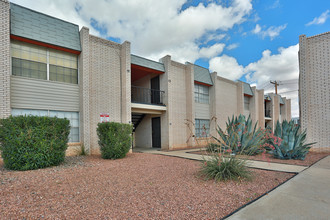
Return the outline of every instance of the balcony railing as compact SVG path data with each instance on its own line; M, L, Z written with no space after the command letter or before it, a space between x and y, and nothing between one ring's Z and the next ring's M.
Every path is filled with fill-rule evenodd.
M271 111L267 109L265 109L265 117L267 117L271 118Z
M164 105L163 99L164 101L164 96L165 92L160 90L151 89L142 87L134 86L132 86L131 89L131 102L135 103L148 104L160 105Z

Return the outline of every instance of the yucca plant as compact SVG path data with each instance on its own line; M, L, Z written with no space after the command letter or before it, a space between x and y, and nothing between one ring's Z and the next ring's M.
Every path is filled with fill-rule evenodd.
M246 121L244 114L237 117L233 116L231 120L228 117L228 121L226 124L226 133L218 125L217 132L220 138L213 137L220 145L224 150L231 149L233 154L255 155L263 152L262 146L265 142L264 135L264 131L259 128L257 130L257 122L252 127L252 121L250 115Z
M215 154L209 157L211 158L207 160L203 160L200 172L203 177L205 177L206 180L213 179L216 181L236 180L243 179L250 179L251 177L251 172L248 168L245 160L239 159L234 156L232 156L229 158L225 158L220 154Z
M274 148L273 153L274 157L281 159L297 159L304 160L311 147L314 143L305 144L306 136L306 129L302 133L299 125L295 125L293 121L287 122L289 121L283 120L282 124L278 121L275 129L274 136L280 138L278 143L273 143Z

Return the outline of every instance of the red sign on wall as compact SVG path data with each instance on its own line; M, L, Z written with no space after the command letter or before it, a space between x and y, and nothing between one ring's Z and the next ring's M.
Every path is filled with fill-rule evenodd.
M106 122L110 122L110 120L109 113L100 113L100 121L101 123Z

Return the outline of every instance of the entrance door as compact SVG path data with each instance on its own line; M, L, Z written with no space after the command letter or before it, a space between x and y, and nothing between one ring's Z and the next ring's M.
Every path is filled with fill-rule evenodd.
M161 130L160 117L155 117L157 118L152 118L152 147L155 148L161 148Z
M152 78L151 81L151 103L154 104L160 104L160 87L159 76Z

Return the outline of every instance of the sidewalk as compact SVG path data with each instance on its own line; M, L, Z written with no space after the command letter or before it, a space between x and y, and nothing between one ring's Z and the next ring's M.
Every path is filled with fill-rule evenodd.
M273 163L261 161L257 161L247 160L248 162L248 167L255 168L270 170L275 171L288 172L293 173L297 173L301 172L307 168L307 167L303 166L284 164L277 163ZM184 150L168 151L162 151L150 148L137 148L132 150L135 152L138 152L156 154L170 156L177 157L194 160L199 160L199 161L203 160L203 156L203 155L193 154L189 152L200 151L200 149L188 149ZM204 156L207 159L208 156Z
M330 219L330 155L297 175L293 178L273 191L247 206L238 211L238 212L227 218L228 220L245 219L257 220L272 219L272 220L279 219L321 219Z

